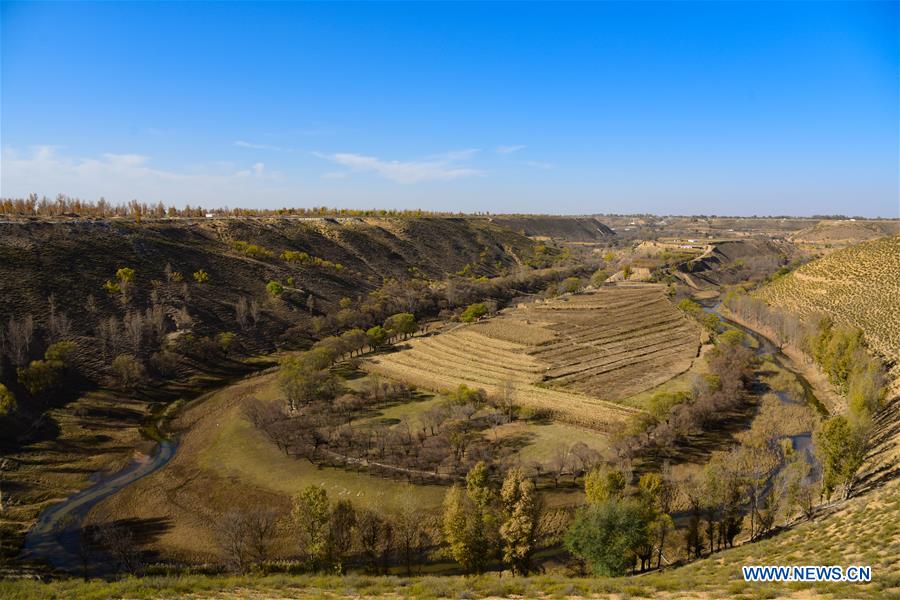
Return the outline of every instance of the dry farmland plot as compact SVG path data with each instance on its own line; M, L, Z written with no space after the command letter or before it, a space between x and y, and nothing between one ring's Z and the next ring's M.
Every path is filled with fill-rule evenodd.
M783 306L803 314L820 312L832 316L836 322L852 325L863 331L869 344L897 365L900 361L900 234L859 244L837 251L801 267L794 272L761 289L758 295L771 304ZM895 365L894 375L900 375Z
M665 298L663 286L643 284L609 286L596 291L518 307L487 322L461 327L438 335L412 340L406 349L368 360L366 369L431 390L453 389L461 383L499 393L508 382L515 388L516 402L523 406L552 410L559 419L606 430L638 412L614 402L662 383L689 368L697 353L700 332Z

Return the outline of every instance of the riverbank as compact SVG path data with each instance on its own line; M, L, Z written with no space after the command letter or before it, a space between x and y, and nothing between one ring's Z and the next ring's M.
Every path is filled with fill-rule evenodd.
M718 311L724 317L748 329L765 338L774 347L779 349L783 358L787 362L784 366L788 369L803 376L811 387L816 397L823 404L830 414L840 414L846 411L846 400L836 392L824 373L803 351L789 344L780 347L773 341L774 333L770 328L762 327L755 323L751 323L731 311L724 305L720 305Z

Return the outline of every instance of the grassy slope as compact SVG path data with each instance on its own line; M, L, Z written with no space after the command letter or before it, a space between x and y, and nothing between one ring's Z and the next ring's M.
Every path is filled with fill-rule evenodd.
M97 507L92 518L98 520L133 518L165 525L147 547L169 558L191 560L206 560L216 551L211 534L213 519L230 508L260 502L287 510L292 496L308 484L324 485L333 499L348 498L359 508L394 511L411 498L419 509L438 511L447 488L439 485L411 485L401 480L385 478L342 468L319 468L306 460L288 457L243 417L242 404L250 397L276 402L283 401L274 373L243 380L187 409L174 425L183 430L178 454L165 468L137 482ZM550 461L557 444L582 441L600 451L606 451L607 440L593 431L559 423L517 423L486 432L487 437L516 435L522 440L521 461ZM414 416L438 400L431 396L411 402L387 407L366 419L396 419ZM557 489L548 489L548 506L576 505L583 501L582 491L566 484ZM289 555L294 547L285 547L284 552Z
M900 259L900 234L855 245L832 253L816 261L807 264L760 290L757 295L770 303L802 314L823 313L830 315L838 322L858 327L864 332L868 343L890 361L896 363L900 360ZM895 366L894 377L900 376Z

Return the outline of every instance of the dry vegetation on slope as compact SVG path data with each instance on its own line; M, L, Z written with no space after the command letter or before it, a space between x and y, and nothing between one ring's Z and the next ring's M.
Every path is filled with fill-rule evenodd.
M879 238L888 235L900 233L900 221L823 220L813 226L797 231L790 235L789 239L796 244L817 249L825 249L833 247L841 248L848 245Z
M514 386L517 403L526 407L550 411L558 418L597 428L607 428L635 414L634 410L612 402L653 387L688 369L697 354L700 333L665 299L663 286L637 284L606 287L590 293L559 298L547 302L519 306L490 321L456 329L439 335L413 340L407 350L379 356L366 363L368 370L432 390L452 389L461 384L483 388L500 394L506 385Z
M760 290L757 295L771 304L785 307L801 314L826 313L837 322L857 327L863 331L869 344L895 365L892 373L896 379L900 374L896 364L900 359L900 275L900 234L858 244L833 253L803 266Z

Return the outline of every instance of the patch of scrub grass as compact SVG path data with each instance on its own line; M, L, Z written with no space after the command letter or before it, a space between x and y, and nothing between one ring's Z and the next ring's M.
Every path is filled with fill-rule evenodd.
M401 597L414 599L508 597L593 597L612 594L628 597L643 598L679 596L678 591L701 597L774 598L791 596L812 597L824 595L835 597L875 598L884 597L885 589L875 585L829 584L752 584L741 581L720 581L711 573L684 578L681 568L637 577L607 578L575 578L557 574L516 577L494 573L477 576L420 576L412 577L351 575L339 576L313 575L175 575L138 578L129 577L116 581L93 580L86 582L73 578L43 582L25 579L0 581L0 597L12 600L56 598L104 599L109 598L161 598L184 597L207 598L267 597L274 596L286 598Z

